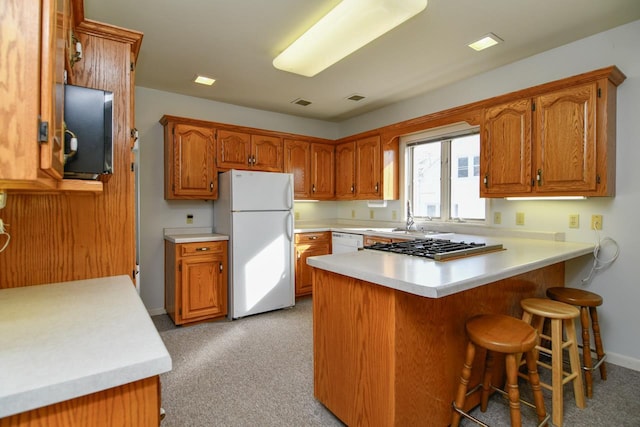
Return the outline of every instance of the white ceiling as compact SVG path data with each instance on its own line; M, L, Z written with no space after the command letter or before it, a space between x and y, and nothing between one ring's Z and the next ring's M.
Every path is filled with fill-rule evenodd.
M259 109L330 121L341 121L382 107L611 28L640 19L640 0L429 0L427 8L415 17L314 77L308 78L275 69L271 61L297 37L340 1L333 0L84 0L85 18L144 32L136 73L136 85ZM489 32L497 34L505 42L482 52L474 52L466 44ZM213 86L205 87L191 82L196 74L203 74L217 79ZM299 98L311 101L311 105L304 107L291 103ZM367 97L357 102L345 99L353 93Z

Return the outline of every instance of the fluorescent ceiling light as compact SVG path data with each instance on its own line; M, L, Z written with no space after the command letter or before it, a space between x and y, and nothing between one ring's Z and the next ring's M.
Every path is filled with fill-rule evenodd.
M468 46L477 51L480 51L493 46L503 41L499 37L492 33L488 33L480 39L476 41L469 44Z
M211 86L215 81L215 79L204 76L198 75L194 80L195 83Z
M505 197L505 200L514 201L537 200L552 200L550 201L559 200L583 200L588 197L582 196L541 196L539 197Z
M304 76L311 77L332 65L387 32L399 25L426 8L428 0L344 0L333 9L274 59L273 64L275 68Z

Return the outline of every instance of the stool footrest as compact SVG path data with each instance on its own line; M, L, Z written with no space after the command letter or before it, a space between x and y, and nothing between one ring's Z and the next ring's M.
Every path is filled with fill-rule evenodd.
M453 410L462 416L470 420L483 427L491 427L477 418L469 414L456 406L455 401L451 403ZM494 391L499 393L503 396L508 397L508 393L501 389L495 386L491 385L490 388ZM482 388L483 384L480 383L466 393L467 397ZM541 427L547 424L550 419L551 415L549 412L544 419L536 426ZM535 405L523 399L518 399L521 403L535 410Z

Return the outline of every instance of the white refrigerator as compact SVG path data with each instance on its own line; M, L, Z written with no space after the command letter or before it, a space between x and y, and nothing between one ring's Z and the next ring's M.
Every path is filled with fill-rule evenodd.
M295 305L294 275L294 229L293 206L293 178L291 174L232 170L219 174L219 197L214 203L214 226L216 233L229 235L228 318L233 319Z

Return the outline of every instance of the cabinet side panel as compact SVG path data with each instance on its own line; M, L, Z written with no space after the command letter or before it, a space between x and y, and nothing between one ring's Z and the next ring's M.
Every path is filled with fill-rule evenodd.
M135 268L134 213L134 188L130 142L131 117L130 52L130 44L86 34L78 33L84 52L83 59L75 65L76 73L76 84L110 91L114 93L113 114L113 159L114 173L104 187L103 193L98 195L13 195L3 212L3 220L11 226L12 241L0 259L0 287L4 288L125 274L132 276Z

